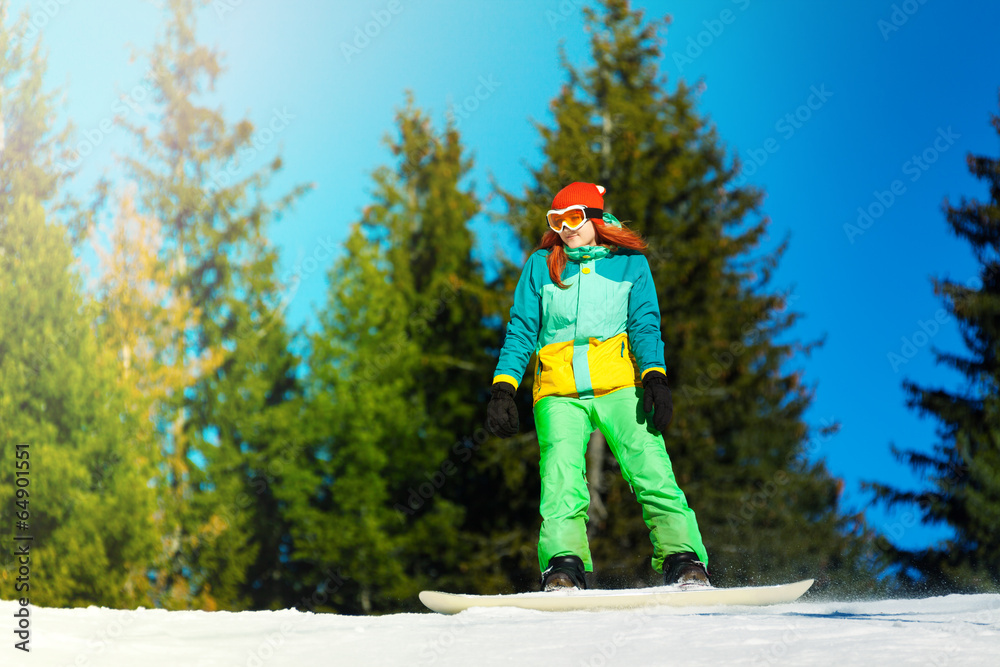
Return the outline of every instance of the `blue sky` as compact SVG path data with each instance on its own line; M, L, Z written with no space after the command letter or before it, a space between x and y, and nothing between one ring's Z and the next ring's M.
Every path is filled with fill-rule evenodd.
M953 320L942 317L929 280L933 275L968 282L977 272L968 247L949 233L941 209L942 200L985 196L985 188L965 170L968 152L997 156L998 137L989 125L989 113L996 113L1000 80L1000 4L977 2L847 0L800 3L753 0L703 0L695 2L634 2L652 17L673 16L661 65L671 87L681 78L705 83L698 107L716 127L731 154L742 156L746 181L765 189L772 247L790 233L791 245L775 277L774 289L791 289L791 307L804 315L790 336L806 342L826 336L825 346L793 362L817 388L808 422L840 421L840 432L812 448L844 482L847 508L867 508L870 499L857 486L864 478L913 487L920 481L890 456L889 445L927 450L936 441L935 424L905 407L902 379L957 389L962 378L935 364L931 348L964 351ZM289 311L292 324L308 324L325 297L326 269L334 262L327 248L339 244L372 196L371 170L391 160L383 140L408 89L441 127L448 110L459 104L459 129L475 160L473 180L484 197L491 174L507 190L524 187L528 165L538 165L540 140L530 120L549 121L548 105L564 79L556 48L562 42L571 61L582 65L588 55L579 0L438 0L354 0L350 2L217 0L200 14L199 37L224 52L226 67L215 96L231 119L247 116L259 127L281 128L258 136L262 151L246 168L257 168L279 150L287 166L274 185L276 193L304 181L317 186L270 234L282 251L282 271L304 274ZM143 61L130 61L130 44L146 50L157 35L160 13L157 0L21 0L12 2L12 16L27 7L33 18L18 28L30 36L38 25L49 52L48 84L66 92L63 113L93 145L72 188L85 193L98 176L119 174L113 155L131 148L123 130L101 131L103 122L123 113L135 120L146 111ZM926 544L946 533L916 525L912 515L868 507L870 521L908 547ZM498 253L512 254L502 227L475 221L480 251L488 260ZM858 224L859 208L871 216Z

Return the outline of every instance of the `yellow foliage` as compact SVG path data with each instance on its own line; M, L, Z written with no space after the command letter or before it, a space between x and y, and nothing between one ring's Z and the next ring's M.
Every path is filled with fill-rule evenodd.
M102 226L93 244L100 263L97 287L102 307L99 331L102 347L101 363L112 366L126 403L122 410L133 420L136 455L152 463L169 508L156 516L162 534L170 534L175 508L183 503L189 477L188 446L184 426L186 417L179 403L184 391L223 363L226 353L221 347L194 355L188 342L200 316L186 289L179 289L177 278L184 269L183 258L172 248L164 247L164 235L160 221L137 210L132 192L128 191L118 198L116 215L110 225ZM182 596L177 601L190 597L185 585L173 581L165 592L168 597ZM170 448L165 448L158 425L166 425L170 433ZM177 551L166 543L161 565L170 561ZM209 532L216 535L222 530L211 524Z

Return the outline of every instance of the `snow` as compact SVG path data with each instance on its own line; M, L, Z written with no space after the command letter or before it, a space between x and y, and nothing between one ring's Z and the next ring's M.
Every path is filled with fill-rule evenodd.
M474 609L452 616L424 613L362 617L289 611L232 613L190 611L30 608L30 654L14 649L17 603L0 601L0 617L7 619L0 665L22 667L122 667L229 666L263 667L327 665L537 665L554 666L753 665L1000 665L1000 595L955 595L927 599L850 602L809 601L766 607L649 608L629 611L541 612L506 608Z

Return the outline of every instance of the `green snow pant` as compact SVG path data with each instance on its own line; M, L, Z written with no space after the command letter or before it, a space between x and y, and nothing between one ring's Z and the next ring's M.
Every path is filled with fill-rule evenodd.
M589 399L549 396L538 401L533 409L540 449L541 495L540 510L542 521L538 549L540 570L544 570L553 556L576 555L583 560L586 571L593 571L593 566L586 532L587 514L590 499L586 477L586 449L591 433L597 428L603 433L625 479L631 486L641 506L644 520L649 529L653 548L652 567L660 573L666 555L682 552L694 552L707 566L708 560L694 513L676 482L662 435L643 411L643 387L630 387Z

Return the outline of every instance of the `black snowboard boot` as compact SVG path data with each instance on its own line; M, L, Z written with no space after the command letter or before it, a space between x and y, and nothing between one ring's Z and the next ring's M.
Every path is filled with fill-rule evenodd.
M697 586L711 586L706 567L698 558L697 554L690 552L670 554L664 561L663 569L665 585Z
M550 559L548 566L542 574L541 586L543 591L550 591L571 588L586 589L585 573L583 562L578 556L557 556Z

